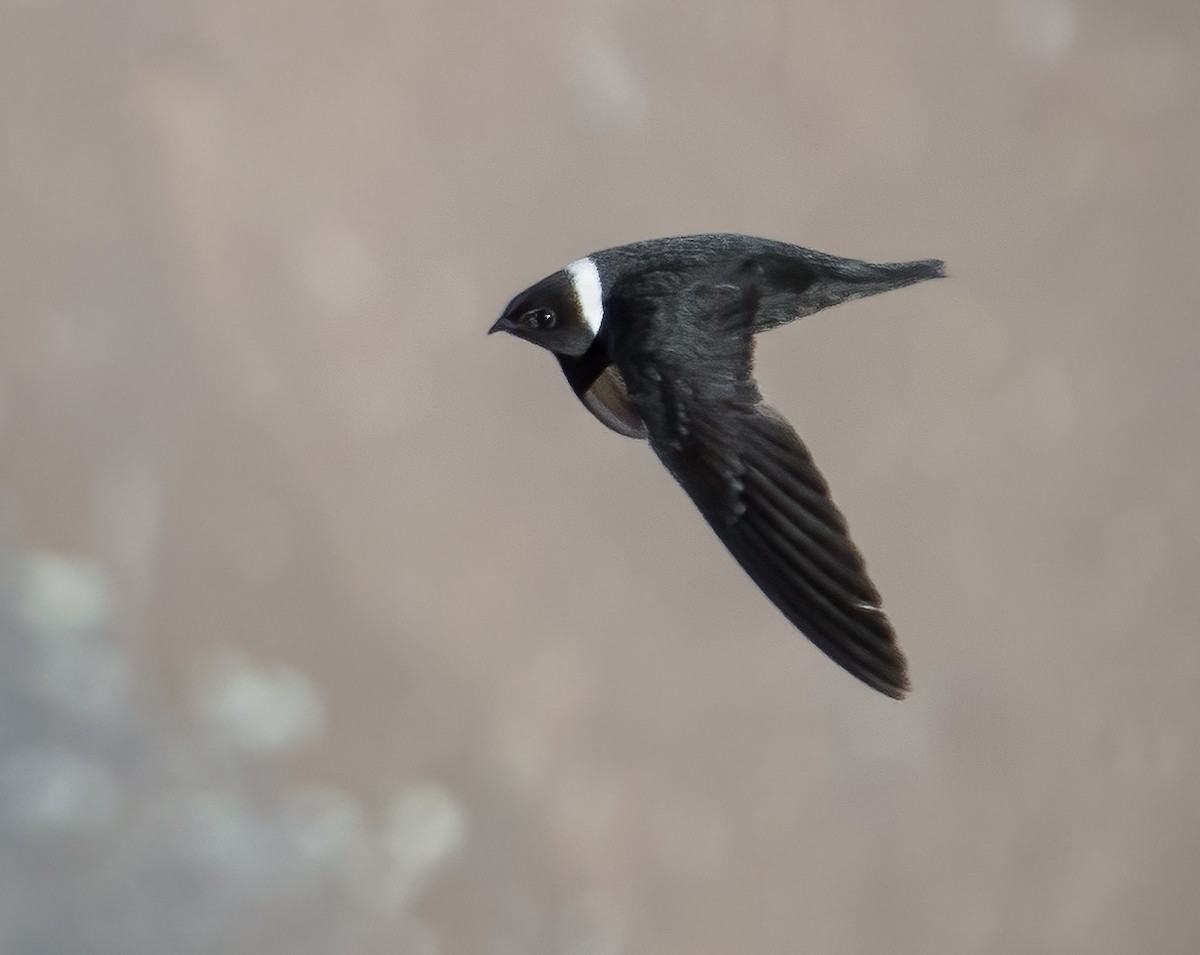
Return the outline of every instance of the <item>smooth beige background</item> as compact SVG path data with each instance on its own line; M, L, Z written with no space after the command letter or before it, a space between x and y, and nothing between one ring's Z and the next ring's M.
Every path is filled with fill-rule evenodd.
M257 0L6 1L0 41L0 949L7 953L417 953L612 955L619 953L1192 953L1200 949L1200 106L1200 7L1189 0L929 2L270 3ZM874 260L944 256L953 277L829 311L770 335L759 350L761 387L807 439L849 520L911 659L914 695L897 705L862 688L807 645L745 579L645 446L604 431L575 401L548 355L483 334L512 293L589 250L638 238L706 230L746 231Z

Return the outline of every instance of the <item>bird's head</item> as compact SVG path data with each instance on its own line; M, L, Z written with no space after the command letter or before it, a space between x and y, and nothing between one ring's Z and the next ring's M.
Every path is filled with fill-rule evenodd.
M585 353L598 334L601 318L601 289L598 273L589 259L585 267L577 263L544 279L515 297L488 333L504 332L544 348L558 355L577 357Z

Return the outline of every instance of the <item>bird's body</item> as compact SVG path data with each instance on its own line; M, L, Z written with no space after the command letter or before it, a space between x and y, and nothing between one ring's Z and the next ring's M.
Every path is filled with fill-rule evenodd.
M796 433L782 416L765 404L751 373L754 335L842 301L867 296L942 275L942 262L930 261L877 265L749 236L720 234L650 240L597 252L544 279L513 299L491 331L505 331L553 351L576 395L601 422L621 434L646 439L742 567L791 622L840 665L879 691L899 699L908 688L905 662L861 558L817 468Z

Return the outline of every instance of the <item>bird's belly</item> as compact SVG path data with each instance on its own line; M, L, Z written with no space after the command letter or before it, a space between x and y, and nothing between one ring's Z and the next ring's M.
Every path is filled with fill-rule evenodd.
M636 439L645 439L647 435L644 423L632 407L624 380L615 365L608 365L580 397L583 403L600 422L615 432Z

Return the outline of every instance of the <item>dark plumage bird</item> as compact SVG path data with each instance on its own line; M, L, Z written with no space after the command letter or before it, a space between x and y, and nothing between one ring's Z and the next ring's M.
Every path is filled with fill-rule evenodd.
M599 420L622 435L645 438L739 563L786 618L839 665L881 693L900 699L909 688L905 660L848 529L807 449L787 421L764 402L751 372L754 335L844 301L868 296L944 275L942 261L879 264L837 257L785 243L741 235L713 234L643 241L598 252L574 262L515 297L491 330L506 332L554 352L574 392Z

